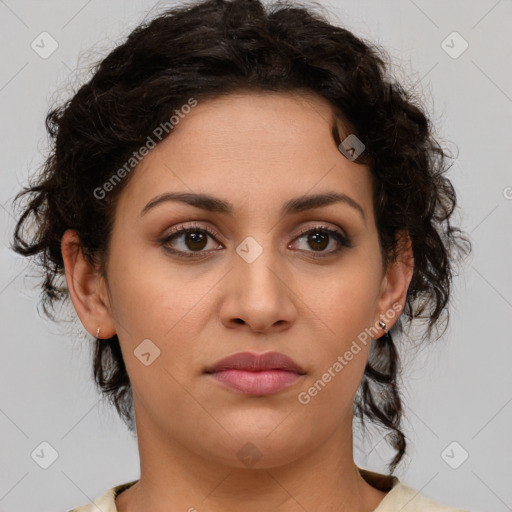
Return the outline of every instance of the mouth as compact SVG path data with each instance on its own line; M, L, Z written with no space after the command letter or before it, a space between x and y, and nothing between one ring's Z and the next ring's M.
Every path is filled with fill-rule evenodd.
M252 396L264 396L274 394L287 388L302 379L307 372L289 357L276 352L269 352L261 354L246 352L242 352L224 358L205 370L206 374L225 387L239 393Z

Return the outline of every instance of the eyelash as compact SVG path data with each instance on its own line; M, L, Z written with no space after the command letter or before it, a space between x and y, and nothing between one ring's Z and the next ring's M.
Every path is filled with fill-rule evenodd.
M181 235L190 233L201 232L207 232L216 242L219 234L207 226L202 226L194 224L191 226L180 226L172 231L169 235L159 240L160 245L165 246L166 251L170 252L180 258L202 258L207 251L193 251L189 252L172 249L166 245ZM305 228L293 239L296 240L310 233L322 232L332 236L340 245L339 249L332 250L326 253L318 251L305 251L312 253L311 258L316 259L325 258L331 256L340 252L343 247L350 248L355 247L351 240L340 232L324 225L318 225Z

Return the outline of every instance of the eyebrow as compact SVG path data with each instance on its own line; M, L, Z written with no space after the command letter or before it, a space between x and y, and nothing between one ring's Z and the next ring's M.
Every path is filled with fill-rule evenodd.
M232 204L226 201L211 195L181 192L168 192L157 196L150 200L144 207L138 217L144 216L148 211L165 202L180 202L215 213L220 213L230 215L234 215L234 208ZM284 203L281 212L282 215L287 215L299 213L308 210L322 207L337 203L345 204L358 211L366 224L366 217L365 212L361 205L352 198L344 193L332 192L327 192L313 195L305 195L294 198Z

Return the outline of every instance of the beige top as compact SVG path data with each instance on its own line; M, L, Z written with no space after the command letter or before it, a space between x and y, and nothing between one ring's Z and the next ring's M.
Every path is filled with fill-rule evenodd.
M388 493L373 512L468 512L461 509L446 506L438 503L420 494L411 488L401 483L397 477L393 476L387 476L359 468L359 471L364 480L377 489ZM115 503L115 498L122 492L139 480L135 480L114 487L108 490L99 497L93 503L77 507L67 512L118 512Z

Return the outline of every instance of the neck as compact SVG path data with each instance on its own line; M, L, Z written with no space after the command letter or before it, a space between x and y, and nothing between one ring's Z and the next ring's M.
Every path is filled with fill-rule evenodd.
M240 467L240 461L220 461L192 452L183 445L170 439L170 435L154 429L139 416L138 440L141 466L141 475L139 481L116 498L116 505L119 512L141 512L149 509L153 512L186 511L228 512L238 510L246 512L259 512L263 509L284 512L311 510L318 512L373 512L387 493L375 489L363 479L353 460L352 447L352 418L348 418L323 444L284 463L276 465L268 462L264 456L251 467Z

